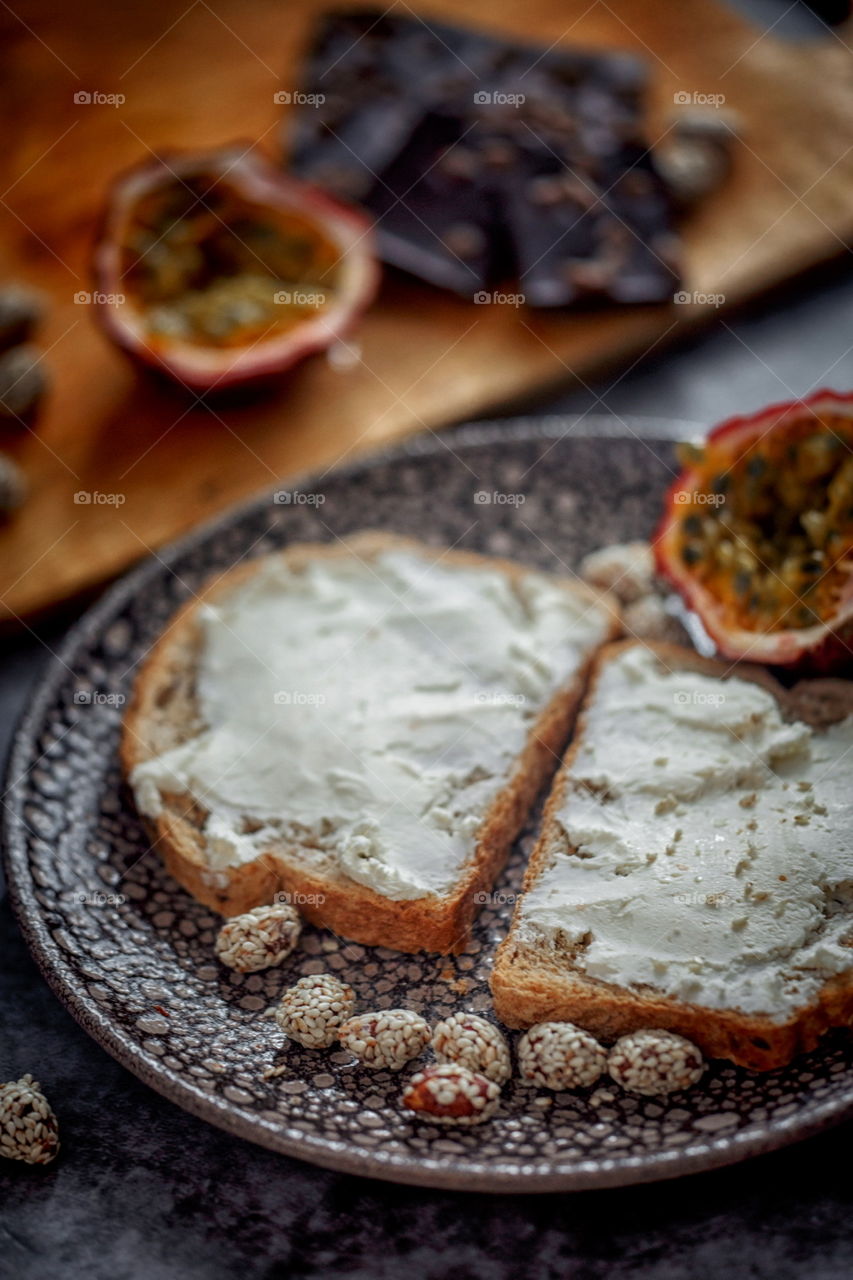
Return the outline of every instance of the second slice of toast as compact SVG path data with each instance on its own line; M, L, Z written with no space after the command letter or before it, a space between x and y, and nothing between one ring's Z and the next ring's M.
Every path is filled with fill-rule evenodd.
M661 1027L686 1035L707 1053L759 1070L782 1066L796 1053L813 1048L828 1027L853 1024L853 686L846 681L806 681L787 692L762 670L709 661L681 648L620 643L606 647L598 657L573 741L554 784L509 935L499 949L492 980L497 1015L512 1028L549 1020L571 1020L607 1041L642 1027Z

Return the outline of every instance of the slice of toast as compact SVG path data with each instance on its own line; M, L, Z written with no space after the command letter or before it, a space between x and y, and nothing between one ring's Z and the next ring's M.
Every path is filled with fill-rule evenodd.
M798 1052L812 1049L828 1027L853 1024L853 683L841 680L804 681L787 692L762 670L707 660L679 647L622 642L604 647L596 661L572 743L555 781L510 930L498 952L491 982L498 1018L517 1029L548 1020L571 1020L607 1041L642 1027L666 1028L690 1038L707 1053L760 1071L784 1065Z
M594 652L618 632L618 613L611 599L578 583L487 557L445 550L380 533L365 533L335 544L295 546L227 572L178 613L145 661L126 715L120 755L139 809L170 872L199 900L230 916L285 894L308 919L349 939L409 952L458 950L534 800L559 763Z

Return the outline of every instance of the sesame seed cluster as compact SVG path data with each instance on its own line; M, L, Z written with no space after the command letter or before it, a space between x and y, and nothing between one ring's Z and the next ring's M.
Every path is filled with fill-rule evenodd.
M285 1036L309 1049L328 1049L337 1042L369 1069L399 1071L430 1047L436 1060L410 1078L402 1093L402 1107L419 1118L443 1125L475 1125L493 1116L499 1105L501 1090L514 1073L509 1042L497 1025L474 1013L452 1013L433 1027L419 1014L404 1007L356 1013L353 989L329 972L301 978L285 991L271 1015ZM631 1092L656 1095L688 1087L699 1079L705 1067L699 1049L681 1037L665 1031L645 1030L623 1036L609 1052L589 1031L568 1022L547 1022L534 1025L520 1037L517 1050L520 1076L528 1083L555 1091L591 1088L607 1071L615 1082ZM280 964L293 950L300 936L301 919L290 904L280 903L256 908L224 923L215 943L220 961L238 972L251 973ZM630 567L637 568L635 553Z
M273 1016L286 1035L308 1048L328 1048L337 1041L368 1068L398 1071L430 1046L437 1061L412 1077L402 1095L404 1108L427 1120L446 1125L479 1123L493 1115L499 1104L501 1088L513 1075L509 1043L498 1027L478 1015L460 1012L443 1020L432 1030L423 1016L402 1008L353 1014L353 990L328 973L301 979L285 993ZM705 1065L697 1047L674 1033L649 1029L624 1036L609 1051L589 1032L568 1022L539 1023L523 1034L518 1042L518 1063L522 1080L555 1091L591 1088L606 1071L625 1090L653 1096L687 1088L701 1077Z
M216 953L220 961L229 968L242 973L253 973L281 964L294 950L301 932L301 919L297 911L287 903L276 903L258 907L228 920L219 931L215 944Z
M482 1123L494 1114L499 1104L500 1088L494 1081L458 1063L442 1063L425 1068L412 1077L403 1093L403 1106L433 1123L463 1126Z
M501 1086L512 1073L509 1045L499 1029L485 1019L473 1014L452 1015L433 1030L427 1021L414 1011L399 1008L353 1014L354 997L350 988L328 973L303 978L285 992L272 1017L289 1038L309 1048L327 1048L337 1041L368 1068L398 1071L431 1045L439 1061L414 1075L403 1091L403 1107L425 1119L446 1125L479 1123L491 1116L498 1106Z
M581 561L580 574L585 581L600 590L611 592L625 605L650 595L655 590L655 569L653 553L649 543L637 542L608 545L591 552Z
M589 585L614 595L622 607L622 617L627 632L635 638L656 641L677 642L683 638L683 630L679 622L667 609L665 603L666 590L656 574L653 549L649 543L636 541L628 543L605 546L588 554L581 562L580 575Z
M598 1080L606 1068L607 1054L603 1046L589 1033L570 1023L549 1022L535 1025L521 1037L518 1047L518 1059L522 1077L534 1083L554 1090L566 1090L589 1087Z
M366 1067L399 1071L407 1062L421 1054L430 1040L430 1025L416 1013L403 1009L392 1009L373 1013L364 1013L351 1018L341 1026L338 1037L342 1046L354 1054Z
M483 1018L473 1014L457 1013L438 1023L433 1032L432 1047L439 1062L452 1062L461 1064L481 1074L498 1085L504 1084L513 1075L509 1046L506 1039L497 1027Z
M58 1123L55 1115L41 1090L39 1083L27 1073L18 1080L0 1085L0 1156L33 1164L46 1164L52 1161L59 1151Z
M337 1040L339 1029L351 1014L355 1001L353 989L330 974L324 973L302 978L284 993L274 1015L276 1023L288 1037L309 1048L327 1048Z
M613 1080L628 1091L650 1096L686 1089L698 1082L704 1072L704 1061L697 1047L679 1035L662 1030L642 1030L622 1036L611 1049L608 1059L608 1071Z

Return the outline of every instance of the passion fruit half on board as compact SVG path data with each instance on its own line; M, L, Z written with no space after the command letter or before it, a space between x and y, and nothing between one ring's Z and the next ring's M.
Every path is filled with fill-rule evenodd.
M668 491L665 513L654 542L658 568L698 616L723 656L814 672L853 671L853 395L821 391L804 401L774 406L752 416L731 419L712 431L702 448L684 447L684 469Z
M141 165L119 179L112 194L94 261L100 318L109 336L128 352L199 393L261 381L280 374L311 353L325 349L346 334L375 295L379 276L369 220L311 185L284 174L245 147L233 146L209 153L171 156Z

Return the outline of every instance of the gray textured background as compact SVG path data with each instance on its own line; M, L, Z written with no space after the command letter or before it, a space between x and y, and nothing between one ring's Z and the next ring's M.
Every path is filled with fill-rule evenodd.
M46 1171L5 1162L0 1174L0 1277L30 1280L51 1276L100 1280L244 1277L440 1278L447 1280L524 1275L692 1280L724 1275L829 1280L853 1274L852 1124L744 1166L654 1186L571 1196L511 1197L466 1196L390 1186L311 1168L234 1139L185 1114L142 1085L86 1037L46 988L19 937L0 881L0 1080L30 1071L39 1076L61 1118L64 1154ZM612 410L708 422L822 386L853 387L853 272L847 260L775 295L661 360L650 359L623 377L534 406L552 411ZM4 642L0 674L0 755L4 760L15 722L68 618ZM792 39L813 37L817 25L802 5L752 0L738 5Z

